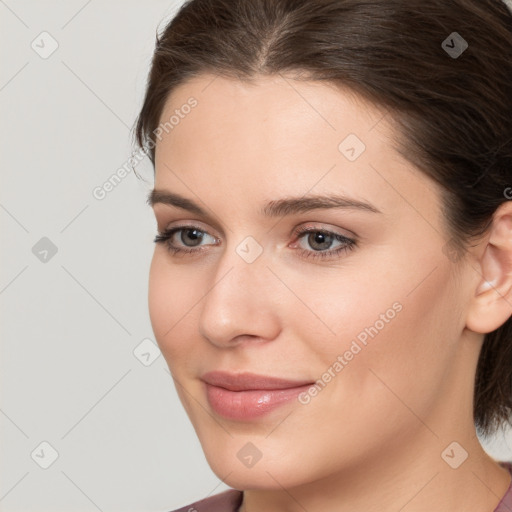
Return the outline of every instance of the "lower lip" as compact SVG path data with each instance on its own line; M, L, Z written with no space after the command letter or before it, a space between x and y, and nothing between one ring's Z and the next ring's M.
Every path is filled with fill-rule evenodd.
M237 420L248 420L255 419L264 415L294 399L303 392L308 390L313 384L308 384L303 386L284 389L264 390L231 391L224 388L206 384L206 392L208 401L211 407L220 415L227 418Z

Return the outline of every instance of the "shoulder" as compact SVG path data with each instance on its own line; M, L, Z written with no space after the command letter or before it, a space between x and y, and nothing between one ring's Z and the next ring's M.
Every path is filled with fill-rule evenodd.
M238 509L242 502L243 492L233 489L228 489L228 490L192 503L186 506L170 512L237 512Z
M512 509L512 481L509 487L505 494L502 498L494 512L510 512ZM506 468L512 474L512 461L508 462L499 462L499 464Z

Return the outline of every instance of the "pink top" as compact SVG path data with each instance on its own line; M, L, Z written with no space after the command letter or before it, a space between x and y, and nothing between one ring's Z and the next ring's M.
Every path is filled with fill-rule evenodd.
M171 512L237 512L243 500L243 492L235 489L228 489L228 490L193 503L189 505ZM510 485L494 512L512 512L512 481ZM503 467L507 468L512 476L512 462L499 462Z

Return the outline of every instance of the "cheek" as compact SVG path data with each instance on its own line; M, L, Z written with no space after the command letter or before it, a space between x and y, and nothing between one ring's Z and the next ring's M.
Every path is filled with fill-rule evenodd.
M319 267L309 270L306 278L304 271L292 272L284 268L279 269L279 274L294 292L282 297L281 317L286 320L288 329L294 334L286 336L296 340L298 345L302 345L302 358L305 350L311 357L311 365L317 372L323 367L327 367L348 350L347 357L351 361L363 360L368 347L378 339L384 337L399 317L404 315L404 295L400 288L400 282L395 281L389 271L381 271L374 262L359 262L355 260L337 268L323 268Z
M426 383L438 377L437 373L443 370L438 361L446 356L447 346L443 343L453 312L454 298L449 296L450 280L447 268L441 264L426 280L427 270L435 267L436 258L431 254L424 255L424 262L420 257L411 255L400 262L396 254L380 254L381 267L374 262L359 262L357 270L349 265L339 269L315 267L305 279L304 268L294 269L284 266L273 269L290 288L277 285L269 292L279 305L275 313L284 331L280 346L287 342L287 358L296 370L296 375L318 378L331 368L331 373L344 374L345 386L378 385L377 378L367 372L370 368L401 388L409 386L409 380ZM149 292L149 313L154 332L163 355L181 374L198 349L194 341L198 339L198 308L202 308L201 299L207 291L205 284L205 268L192 271L186 265L172 264L162 248L156 248L150 269ZM398 262L392 268L386 261ZM372 269L361 273L361 268Z
M417 412L427 414L447 380L455 357L455 343L460 327L454 320L454 309L457 305L456 292L449 273L449 267L430 253L425 262L412 258L385 272L375 268L359 278L348 272L340 280L309 281L296 293L301 296L309 289L311 303L320 322L311 315L303 320L296 335L308 343L311 365L316 371L315 377L320 379L317 405L333 413L333 423L338 421L335 411L349 409L354 416L361 416L355 424L361 425L375 423L375 417L384 417L392 411L396 417L407 421L408 409L402 405L407 404Z
M149 314L154 333L159 343L163 339L165 332L169 329L172 324L172 319L169 314L172 310L172 304L169 304L169 300L173 301L173 294L171 288L172 284L166 274L162 259L158 254L158 248L156 248L153 257L150 268L149 279L148 298Z
M198 299L194 284L190 279L190 272L183 272L182 267L171 264L166 256L164 249L157 247L152 259L149 276L148 302L150 319L155 337L161 351L168 363L185 351L189 343L180 343L180 340L190 340L193 333L183 331L191 325L187 318L187 314L193 314L193 308Z

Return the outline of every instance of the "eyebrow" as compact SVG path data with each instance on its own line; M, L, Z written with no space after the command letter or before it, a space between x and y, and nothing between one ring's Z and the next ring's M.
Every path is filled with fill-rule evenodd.
M266 217L276 217L289 215L306 212L318 209L330 209L334 208L354 210L361 210L376 213L383 213L370 203L347 197L343 195L308 195L308 196L284 198L267 202L259 212ZM206 211L193 201L178 194L164 190L154 189L148 194L147 203L152 207L159 203L176 207L203 216L208 216Z

